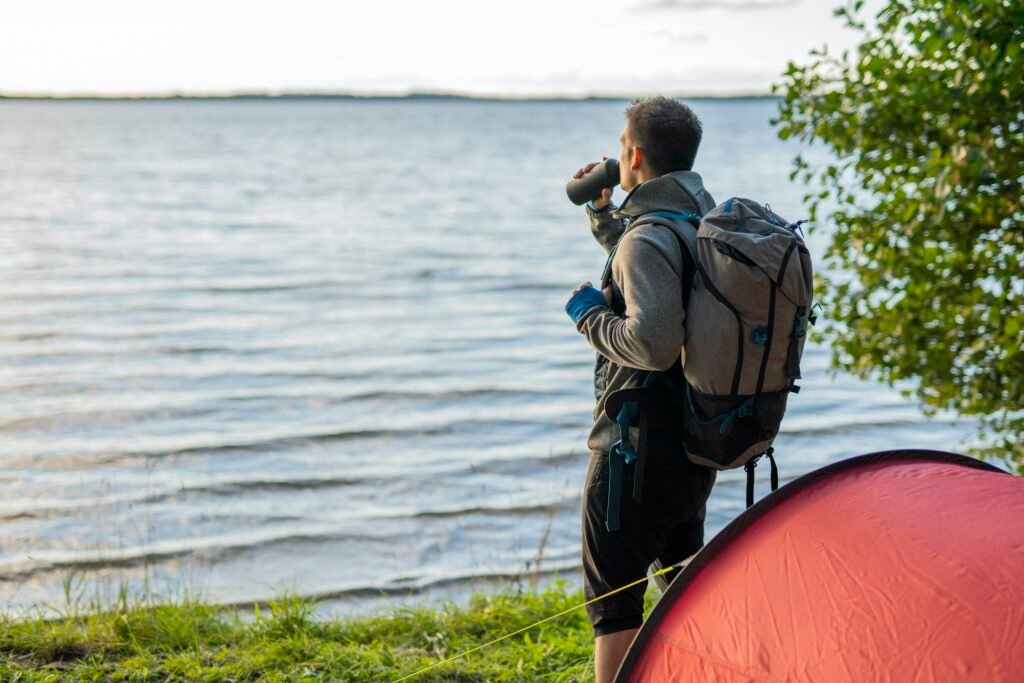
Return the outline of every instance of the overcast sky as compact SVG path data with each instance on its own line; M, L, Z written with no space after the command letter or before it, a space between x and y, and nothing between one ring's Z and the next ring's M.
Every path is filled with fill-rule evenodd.
M765 94L790 59L805 60L810 49L827 44L836 51L854 44L857 36L843 28L831 12L842 0L598 0L380 0L354 2L350 0L13 0L0 3L0 92L122 94L127 93L330 90L369 93L398 93L410 90L442 90L487 95L557 95L669 93L680 94Z

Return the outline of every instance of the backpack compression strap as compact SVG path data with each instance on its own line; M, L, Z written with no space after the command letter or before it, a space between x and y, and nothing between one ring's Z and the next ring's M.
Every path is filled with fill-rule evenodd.
M776 491L778 487L778 470L774 456L774 447L769 447L765 452L756 456L747 462L744 466L747 475L746 488L746 508L753 506L754 486L754 471L757 465L757 460L761 457L766 455L770 459L771 470L770 479L772 492Z
M609 476L605 526L608 531L617 531L620 527L620 512L623 465L635 463L633 498L640 502L645 463L648 420L645 404L650 394L650 387L656 378L656 373L649 373L641 386L628 389L621 389L610 394L605 405L605 413L614 418L619 427L620 439L611 446L608 456ZM637 445L632 444L629 433L631 423L634 418L638 418L639 432Z

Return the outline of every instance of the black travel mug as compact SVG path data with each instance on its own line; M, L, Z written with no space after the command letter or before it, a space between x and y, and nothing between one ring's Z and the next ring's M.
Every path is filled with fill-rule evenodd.
M570 180L566 186L566 191L569 198L575 205L582 205L587 202L597 199L601 196L603 189L615 187L620 181L619 164L617 159L609 158L596 166L580 178Z

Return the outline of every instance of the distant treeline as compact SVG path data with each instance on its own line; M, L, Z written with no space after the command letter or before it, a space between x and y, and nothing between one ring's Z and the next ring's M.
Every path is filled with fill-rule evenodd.
M190 94L186 93L125 95L58 95L52 94L40 95L0 94L0 100L57 101L176 101L277 100L289 101L300 100L351 100L368 101L391 100L446 101L455 100L513 102L575 102L631 100L638 95L594 95L581 97L559 96L491 96L422 92L404 94L298 93L271 94L267 93ZM694 100L764 100L781 99L775 95L701 96L676 95L679 99Z

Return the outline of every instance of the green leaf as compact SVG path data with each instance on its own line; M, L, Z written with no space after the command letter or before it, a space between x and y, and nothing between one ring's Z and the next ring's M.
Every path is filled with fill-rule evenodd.
M857 15L864 5L858 0L837 10L835 15L862 34L857 49L834 57L825 49L811 51L808 63L790 62L775 91L782 95L776 124L779 137L827 147L835 163L812 165L797 157L791 177L807 183L802 193L811 217L832 227L832 239L826 250L829 271L822 280L819 301L828 308L831 322L824 334L832 343L834 366L867 377L908 384L925 412L944 408L981 419L988 441L984 451L1011 460L1024 472L1024 316L1024 236L1024 124L1019 105L1024 99L1024 6L1020 2L936 0L887 0L868 27Z

